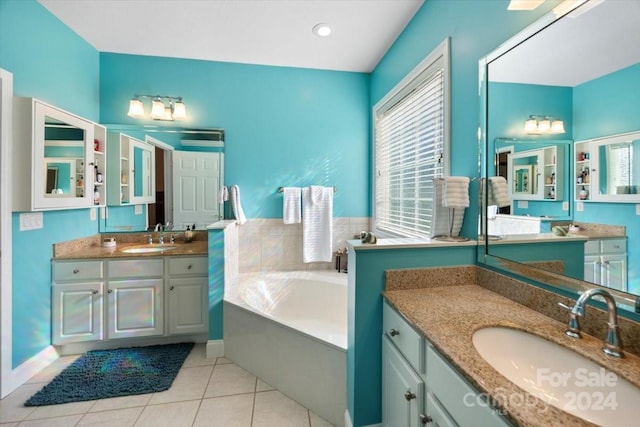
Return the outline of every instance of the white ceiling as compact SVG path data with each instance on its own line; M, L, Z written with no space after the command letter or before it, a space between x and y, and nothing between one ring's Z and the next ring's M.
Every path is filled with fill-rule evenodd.
M640 62L640 0L608 0L603 2L592 0L532 37L490 64L489 77L490 81L522 83L572 87Z
M296 67L364 72L371 72L425 0L127 0L38 0L42 5L100 52L107 52ZM312 33L313 26L319 23L328 23L332 29L332 35L322 39Z

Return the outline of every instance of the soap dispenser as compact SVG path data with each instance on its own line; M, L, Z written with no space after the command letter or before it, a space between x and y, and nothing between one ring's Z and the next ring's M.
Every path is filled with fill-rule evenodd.
M187 243L191 243L193 239L193 233L191 230L190 226L187 226L187 228L184 234L184 242Z

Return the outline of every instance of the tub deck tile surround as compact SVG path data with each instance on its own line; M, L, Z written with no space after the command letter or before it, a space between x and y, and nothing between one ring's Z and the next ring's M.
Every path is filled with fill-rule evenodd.
M472 342L473 333L480 328L491 326L505 326L524 330L565 346L606 367L636 385L640 387L640 357L626 349L626 357L621 360L611 358L601 353L602 339L598 336L585 335L582 340L574 340L564 335L567 313L562 309L562 320L557 320L535 310L535 307L548 310L552 300L555 306L559 296L546 291L548 295L529 289L534 287L524 283L510 294L515 298L519 298L533 308L527 307L484 287L488 281L497 291L503 286L512 287L514 280L490 271L477 267L477 284L447 285L452 283L441 277L469 274L468 267L442 269L396 270L388 271L386 276L393 289L386 289L383 294L386 300L410 322L454 366L481 392L489 393L497 403L519 426L558 425L593 425L534 398L529 405L514 405L509 403L509 396L521 396L524 392L492 368L476 351ZM409 278L420 286L392 283L400 277ZM636 322L625 322L620 329L640 329ZM420 272L426 277L418 279ZM588 315L584 320L597 316Z

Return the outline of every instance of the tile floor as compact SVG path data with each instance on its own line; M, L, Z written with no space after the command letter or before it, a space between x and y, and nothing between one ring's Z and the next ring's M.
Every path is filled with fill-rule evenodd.
M0 401L0 427L20 426L29 427L105 426L114 427L134 426L171 427L191 426L224 427L331 427L331 424L246 371L224 358L206 358L204 344L197 344L186 360L169 390L163 392L38 407L24 407L23 403L73 361L77 356L62 357L5 398Z

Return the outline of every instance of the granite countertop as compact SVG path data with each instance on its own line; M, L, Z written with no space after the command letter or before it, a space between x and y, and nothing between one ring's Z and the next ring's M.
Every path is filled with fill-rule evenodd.
M418 331L481 392L490 394L492 398L519 426L566 425L594 425L530 396L526 404L514 404L509 401L509 396L522 396L525 392L499 373L481 357L473 345L472 336L476 330L491 326L504 326L524 330L571 349L609 369L640 388L640 357L627 353L623 359L610 358L601 351L602 339L583 334L583 339L578 340L567 337L564 333L566 325L477 285L461 285L385 291L383 296Z
M177 242L173 244L165 242L165 246L175 246L175 249L160 252L138 253L126 253L121 250L132 247L151 246L141 243L117 243L116 247L112 248L104 248L98 244L84 247L76 250L71 250L60 253L56 253L53 257L54 260L74 259L123 258L127 257L144 258L148 258L170 256L186 256L207 255L208 251L208 245L206 240L190 242L189 243ZM152 246L160 246L157 242Z

